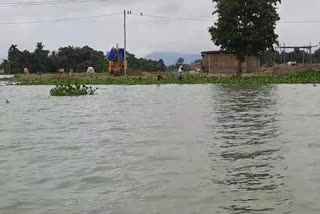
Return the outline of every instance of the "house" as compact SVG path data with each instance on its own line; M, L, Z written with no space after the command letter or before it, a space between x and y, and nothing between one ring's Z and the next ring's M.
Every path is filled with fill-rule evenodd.
M206 51L201 53L202 57L202 68L203 72L215 74L235 74L237 73L237 69L238 61L236 57L233 53L222 51ZM242 65L242 72L245 73L253 73L258 71L259 67L260 67L258 58L253 56L248 56L250 57L246 57L244 62Z

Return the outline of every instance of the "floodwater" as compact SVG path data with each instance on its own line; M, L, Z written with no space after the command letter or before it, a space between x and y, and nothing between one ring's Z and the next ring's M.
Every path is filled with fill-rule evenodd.
M255 87L245 87L210 85L165 86L102 86L95 96L77 97L49 97L50 87L34 87L8 86L0 87L0 214L143 214L193 214L288 213L320 214L320 95L320 88L309 85L282 85ZM6 104L6 98L11 102Z

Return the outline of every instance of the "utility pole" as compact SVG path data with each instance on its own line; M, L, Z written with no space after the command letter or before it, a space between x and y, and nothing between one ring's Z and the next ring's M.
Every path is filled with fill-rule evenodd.
M126 39L126 35L127 37L126 32L126 10L124 10L124 75L127 76L127 58L126 54L127 56L126 49L126 41L127 43Z
M8 60L9 73L10 75L11 73L11 67L10 60Z
M279 50L280 49L279 53L280 59L280 64L282 64L283 57L282 56L282 49L280 44Z
M208 54L209 56L209 61L208 59L209 63L209 74L211 74L211 59L210 54ZM218 58L219 58L219 57L218 56Z
M276 63L276 54L277 48L275 46L274 51L273 64L274 66Z
M286 44L284 42L284 64L286 64Z
M313 62L312 49L312 43L310 41L310 61L311 65Z

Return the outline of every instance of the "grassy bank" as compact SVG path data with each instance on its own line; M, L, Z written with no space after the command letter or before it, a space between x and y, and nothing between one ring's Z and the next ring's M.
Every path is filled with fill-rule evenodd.
M188 74L184 75L184 80L180 81L176 78L176 75L166 75L161 81L157 81L155 76L141 77L113 77L106 74L78 75L71 77L60 77L57 75L30 75L24 76L22 75L16 76L16 81L21 85L54 85L66 83L71 81L72 84L101 85L142 85L165 84L223 84L246 85L280 84L320 84L320 71L306 71L293 74L279 75L259 75L239 77L233 76L208 76L200 74L196 75Z

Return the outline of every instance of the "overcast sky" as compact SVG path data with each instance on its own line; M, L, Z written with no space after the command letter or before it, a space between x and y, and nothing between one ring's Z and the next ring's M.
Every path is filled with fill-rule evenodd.
M56 51L59 47L68 45L77 46L88 45L96 49L106 52L118 41L122 47L123 41L123 15L92 19L50 23L9 25L1 25L0 50L0 57L5 58L10 44L17 44L20 50L34 50L36 42L42 41L47 49ZM124 8L136 13L164 16L170 16L201 19L213 19L212 13L214 6L211 0L111 0L107 2L97 2L93 1L88 3L67 4L21 7L0 7L0 22L15 22L57 19L99 15L122 12ZM128 50L141 58L152 52L163 51L172 51L190 53L199 53L204 50L217 49L210 40L210 36L207 29L211 22L185 21L157 19L135 16L128 16ZM320 23L306 24L279 24L277 31L280 37L280 41L289 45L318 44L320 40ZM282 21L292 21L319 20L320 0L284 0L279 10ZM0 4L7 2L20 2L24 0L0 0Z

